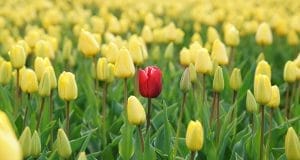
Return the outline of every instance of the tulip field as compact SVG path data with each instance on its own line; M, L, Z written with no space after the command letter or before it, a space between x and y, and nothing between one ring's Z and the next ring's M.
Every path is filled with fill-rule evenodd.
M254 1L236 0L96 0L7 0L0 2L0 160L175 160L300 160L300 1L294 0L279 1L275 0Z

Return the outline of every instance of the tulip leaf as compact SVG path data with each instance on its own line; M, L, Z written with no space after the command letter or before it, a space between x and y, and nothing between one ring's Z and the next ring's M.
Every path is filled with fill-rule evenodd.
M125 122L121 129L121 133L122 137L119 143L119 153L121 157L125 160L128 160L133 156L134 152L134 145L133 140L134 142L133 135L133 129L134 127L130 125L127 121L126 119Z
M150 142L150 132L148 132L145 137L145 148L143 158L143 160L156 160L156 155L155 151Z

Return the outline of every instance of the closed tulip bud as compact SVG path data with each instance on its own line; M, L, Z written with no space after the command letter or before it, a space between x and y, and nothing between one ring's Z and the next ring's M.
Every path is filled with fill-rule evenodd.
M265 59L264 53L260 53L256 60L256 63L259 63L260 61L264 61Z
M261 23L258 28L256 34L255 39L256 37L256 43L258 43L258 44L263 46L272 44L273 37L272 36L272 32L270 27L269 24L268 24L264 22L265 23Z
M9 52L10 57L10 61L11 61L13 67L17 69L19 69L23 67L25 65L26 57L25 49L20 45L16 44L18 45L14 45Z
M260 75L255 75L254 86L254 95L257 102L262 105L265 105L271 100L272 92L270 79L266 75L258 74Z
M50 75L49 70L45 70L41 79L39 86L39 91L38 91L40 96L45 97L45 96L49 96L51 91L51 86Z
M212 61L208 52L207 49L203 49L205 48L201 49L199 55L196 57L195 66L197 72L203 74L210 74L212 72L213 68L213 66Z
M108 66L108 76L106 82L108 83L112 83L114 80L115 65L111 63L109 63Z
M26 127L22 133L19 139L19 142L22 148L23 156L25 158L31 155L31 144L32 140L30 128L28 127Z
M73 45L71 40L69 39L65 39L63 45L62 53L63 57L64 60L68 60L72 53L72 51Z
M133 36L129 39L128 46L129 51L131 55L132 59L135 64L140 65L142 64L144 60L143 56L142 43L141 43L136 35Z
M134 96L130 96L128 99L127 108L128 120L130 124L135 125L140 125L144 124L145 120L146 120L146 116L144 108L138 99Z
M238 46L238 45L240 41L239 35L239 31L234 27L236 26L231 25L230 26L226 28L225 33L225 43L229 46L235 47Z
M228 56L227 54L225 45L219 40L217 39L213 44L211 56L212 60L216 61L219 65L224 65L228 64Z
M268 76L269 79L271 79L271 68L269 64L264 60L260 60L262 61L258 62L255 72L255 76L256 75L262 74Z
M71 156L72 152L72 151L69 140L63 129L59 129L57 135L56 145L58 154L61 158L67 159Z
M149 26L145 25L142 30L141 35L145 42L147 43L151 43L153 40L153 34L151 28Z
M201 44L202 46L203 42L200 34L196 32L196 33L193 34L191 38L191 42L197 42Z
M58 81L58 89L59 97L64 100L66 101L70 101L76 99L77 97L78 91L76 82L74 74L70 72L64 72L60 74Z
M4 112L0 110L0 131L2 131L11 135L15 137L15 133L8 117L5 112Z
M40 40L36 42L34 49L35 49L34 52L35 50L35 55L39 57L49 57L47 58L53 59L55 56L54 50L50 42L48 42L50 41Z
M299 39L296 31L294 30L292 30L288 32L287 39L288 44L292 46L295 46L299 44Z
M184 47L180 52L180 59L179 57L180 61L180 64L184 66L188 66L191 62L191 54L190 50Z
M273 85L272 88L271 99L268 103L267 106L271 108L275 108L279 107L280 103L280 95L279 88L275 85Z
M94 35L91 33L82 29L80 33L78 44L79 49L86 57L90 57L95 56L100 49L99 43L97 41Z
M297 76L296 72L297 74L297 67L295 63L296 62L291 61L287 61L285 65L284 70L283 76L285 81L289 83L292 83L296 81Z
M161 46L157 45L153 47L151 58L154 59L152 60L156 62L160 60L161 56L160 55L160 47Z
M174 44L173 43L169 43L166 49L164 54L164 58L168 60L172 60L173 59L174 49Z
M285 137L285 153L288 160L299 160L300 158L300 142L298 137L295 131L292 127L289 127L289 128Z
M49 66L44 70L49 72L50 79L51 89L53 89L57 87L57 80L54 69L52 66Z
M126 48L122 48L121 50L120 48L120 52L116 60L115 65L115 76L119 78L129 78L133 76L135 72L135 69L133 61L129 52Z
M214 74L213 85L213 89L215 92L219 92L223 91L224 87L224 81L222 68L219 66L218 66Z
M180 88L182 92L186 93L190 90L191 86L190 76L189 72L189 68L186 68L183 73L180 81Z
M0 66L0 83L1 85L5 85L9 83L11 79L12 75L12 66L10 62L8 62L4 61Z
M19 40L17 43L17 44L22 46L24 48L26 55L26 56L31 53L31 49L28 44L25 40Z
M253 113L257 112L258 110L258 108L255 98L250 90L247 90L246 103L246 108L248 112Z
M190 64L189 67L189 71L190 79L191 83L195 83L197 79L197 74L195 66L192 64Z
M139 83L139 88L140 94L144 97L150 98L154 98L158 96L161 92L162 88L162 74L161 70L158 67L154 66L149 66L144 69L145 70L140 69L138 73Z
M108 62L106 58L99 58L97 62L97 79L102 81L106 81L108 77Z
M41 151L41 144L39 135L37 131L34 131L32 138L31 145L31 155L36 158L40 155Z
M199 42L192 42L194 43L190 44L189 48L190 52L190 57L191 63L195 64L196 62L196 60L199 54L203 48Z
M119 53L120 52L118 47L115 43L111 42L107 45L103 45L102 48L102 54L107 58L108 62L115 63L117 57Z
M86 153L84 152L80 152L77 160L87 160Z
M240 69L236 68L234 68L230 77L230 85L231 89L233 89L235 91L239 90L242 85L242 79L240 71Z
M190 121L187 128L186 135L186 144L188 149L192 151L198 151L202 149L204 141L204 133L203 128L201 123L197 120L198 121Z
M22 160L23 158L22 154L22 150L20 144L16 138L16 137L3 130L0 129L0 156L2 160Z
M20 72L20 86L22 91L26 93L33 93L38 91L38 82L37 77L35 73L32 69L24 69L24 71Z
M36 75L38 79L38 81L40 81L45 70L48 66L51 66L51 62L50 61L46 56L46 58L36 57L34 63L34 68Z
M217 31L214 27L209 27L207 31L207 38L209 43L211 44L215 42L215 40L220 39L219 36L218 32Z

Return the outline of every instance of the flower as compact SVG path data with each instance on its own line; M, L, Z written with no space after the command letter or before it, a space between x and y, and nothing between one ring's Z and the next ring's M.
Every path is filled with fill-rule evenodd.
M95 56L100 49L99 43L97 41L95 36L91 33L82 29L80 33L78 44L78 46L80 50L86 57L90 57Z
M201 123L197 120L198 121L191 121L189 122L186 134L186 144L189 150L193 151L197 151L202 149L204 140L204 133L203 128Z
M138 73L139 83L139 89L140 93L143 97L152 98L158 97L162 89L162 73L158 67L154 66L149 66L144 69L145 70L140 69Z
M135 72L135 69L133 61L129 52L128 49L124 48L122 48L121 50L120 48L120 53L119 53L115 63L115 76L119 78L128 78L133 76Z
M36 57L34 63L34 68L36 75L38 79L38 81L40 81L45 70L48 66L52 66L50 61L47 57L43 58L39 57Z
M129 123L135 125L141 125L145 122L146 118L146 116L144 108L138 99L134 96L130 96L128 99L127 106L127 114Z
M48 96L50 95L51 89L50 73L49 70L45 70L41 79L39 86L39 95L43 97Z
M271 89L272 89L272 92L271 99L268 103L267 106L271 108L275 108L279 107L280 103L280 94L278 86L274 85L273 85Z
M224 88L224 81L222 68L219 66L218 66L214 74L213 85L213 90L216 92L221 92Z
M287 133L285 137L285 153L288 160L296 160L300 159L300 144L299 139L295 131L292 127L289 127Z
M77 98L78 91L76 82L74 73L69 72L64 72L59 76L58 83L58 91L60 98L66 101L68 101L73 100Z
M11 79L12 75L12 66L10 62L4 61L0 66L0 84L4 85L8 84Z
M239 44L240 40L239 36L239 32L234 25L230 24L229 25L227 28L226 26L224 38L225 39L225 43L229 46L231 46L235 47Z
M220 65L224 65L228 64L228 56L227 54L225 45L218 39L216 40L215 40L212 47L212 51L211 56L212 60L217 62Z
M255 72L255 75L262 74L266 75L266 77L267 75L270 80L271 78L271 68L267 61L263 60L262 60L258 62Z
M26 57L25 49L21 45L17 44L18 45L14 45L9 52L10 58L11 63L14 68L19 69L23 67L25 65Z
M284 71L283 76L285 81L289 83L292 83L296 81L297 76L296 72L297 74L297 67L295 62L293 61L287 61L284 67Z
M235 91L237 91L242 85L242 79L240 71L240 69L236 68L234 68L230 77L230 87Z
M256 38L256 42L260 45L268 45L272 44L273 37L272 36L272 32L270 27L268 23L267 23L264 22L260 24L257 30L255 38Z
M65 159L67 159L71 156L72 152L72 151L69 140L63 129L59 129L57 135L57 141L56 139L57 143L56 145L57 147L57 151L59 156Z
M25 69L21 72L20 70L20 86L22 91L26 93L33 93L37 91L38 91L38 82L37 77L35 73L32 69Z
M34 131L32 138L31 151L31 155L36 158L37 157L40 155L41 151L41 144L40 137L37 131Z
M197 57L196 56L195 65L196 71L199 73L206 74L210 74L212 72L213 66L212 61L208 52L207 49L203 48L202 48L199 53Z
M183 73L180 81L180 87L181 91L185 93L189 91L191 87L191 83L190 78L189 68L186 68Z
M253 113L258 111L258 108L255 98L250 90L247 90L246 103L246 108L248 112Z
M23 157L25 158L31 155L31 140L32 142L31 132L29 127L26 127L22 133L19 139L19 142L22 148L23 153Z
M255 75L254 86L254 95L257 102L262 105L266 105L271 99L272 91L271 87L271 83L269 77L265 75L261 74L257 75Z

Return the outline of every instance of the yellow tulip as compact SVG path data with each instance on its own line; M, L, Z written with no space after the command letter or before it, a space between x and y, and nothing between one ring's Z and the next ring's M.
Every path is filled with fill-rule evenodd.
M23 159L21 146L20 145L17 139L12 135L7 132L4 131L0 129L0 155L1 159L6 160L21 160Z
M31 147L31 155L36 158L39 157L40 154L42 149L41 148L41 143L39 133L36 131L35 130L32 136L32 139L31 144L32 142Z
M57 87L57 80L54 69L52 66L47 66L49 67L45 67L47 68L44 70L49 72L50 79L51 89L53 89Z
M119 78L128 78L133 76L135 72L135 69L134 64L129 52L126 48L121 48L115 63L115 76Z
M213 66L212 61L208 52L207 49L203 48L200 51L200 52L196 58L195 63L195 67L197 72L199 73L206 74L210 74L212 72Z
M37 91L38 91L38 82L37 77L35 73L32 69L24 69L24 71L22 72L20 72L20 86L22 91L26 93L33 93Z
M255 72L255 76L256 75L262 74L268 76L269 79L271 79L271 68L269 64L264 60L262 60L258 62Z
M17 43L17 44L22 46L24 48L26 55L26 56L30 54L31 53L31 49L28 44L25 40L19 40Z
M288 33L287 37L287 41L289 45L294 46L298 45L299 43L299 39L296 31L294 30L290 30Z
M272 88L271 100L268 102L267 106L271 108L275 108L279 107L280 103L280 95L279 88L275 85L273 85Z
M118 46L114 43L112 42L107 45L103 45L102 48L102 54L107 58L108 62L115 63L117 57L119 53L120 52Z
M76 81L75 79L75 75L73 73L69 72L64 72L60 74L58 81L58 89L59 97L64 100L66 101L70 101L76 99L77 97L78 92L77 87Z
M215 74L214 72L213 86L213 90L216 92L220 92L224 90L224 81L222 68L219 66L216 68Z
M201 36L199 33L195 32L192 36L191 38L191 42L197 42L201 44L202 46L203 42Z
M272 34L271 28L270 28L269 24L264 22L265 23L261 23L258 28L256 34L256 41L258 44L263 46L272 44L273 39Z
M34 63L34 68L36 75L38 79L38 81L40 81L44 72L48 66L52 66L50 60L46 57L47 58L36 57Z
M181 77L180 84L180 90L184 93L188 92L190 90L191 86L190 76L189 72L189 68L186 68L183 73Z
M289 128L285 137L285 153L288 160L296 160L300 159L300 142L298 137L295 131L292 127L289 127Z
M191 63L188 68L189 68L190 81L193 83L195 83L197 80L197 74L195 66Z
M25 127L25 128L21 135L19 139L19 142L22 148L23 156L25 158L31 155L31 144L32 140L30 128L29 127Z
M99 43L97 41L94 35L91 33L82 29L80 33L78 44L78 46L81 52L87 57L91 57L95 56L100 49Z
M228 56L227 54L225 45L219 40L217 40L219 39L215 40L212 47L212 51L211 56L212 60L217 62L220 65L224 65L228 64Z
M240 71L240 69L236 68L234 68L231 74L230 79L230 88L234 90L235 91L239 90L242 85L242 79Z
M300 53L298 53L298 55L295 59L294 61L295 63L298 67L299 69L300 67Z
M140 65L142 64L144 60L143 56L142 43L141 43L136 35L132 36L131 36L128 43L128 49L131 55L132 59L135 64Z
M284 67L284 71L283 76L285 81L289 83L292 83L296 81L297 75L297 67L295 63L296 62L291 61L287 61Z
M214 27L209 27L207 31L207 38L209 43L211 44L215 42L215 40L220 39L219 36L218 32L217 31Z
M187 128L186 135L186 144L189 150L193 151L197 151L202 149L204 141L204 133L203 128L201 123L197 120L198 121L190 121Z
M180 52L180 59L179 57L180 61L180 64L184 66L188 66L191 62L191 54L190 50L184 47Z
M54 59L54 51L52 46L49 41L44 40L40 40L36 42L34 50L36 56L41 57L47 57L51 59Z
M234 47L238 46L238 45L240 41L239 35L239 31L235 28L235 26L231 24L232 25L228 26L225 30L225 34L224 37L226 45Z
M10 62L4 61L0 66L0 83L1 85L5 85L9 83L11 79L12 75L12 66Z
M97 62L97 79L102 81L106 81L108 77L108 62L106 58L99 58Z
M45 70L40 81L39 88L39 92L38 90L39 95L43 97L48 96L50 95L51 89L50 73L49 70Z
M190 53L190 59L191 63L195 64L196 62L196 60L199 54L203 48L199 42L197 40L195 43L194 41L191 45L190 43L189 49Z
M59 156L65 159L67 159L71 156L72 152L72 151L69 140L63 129L59 129L57 135L57 151Z
M254 95L257 102L262 105L266 105L271 99L272 95L271 83L269 77L265 75L261 74L257 75L255 75L254 86Z
M135 125L141 125L145 122L146 118L146 116L144 108L138 99L134 96L130 96L128 99L127 106L127 114L129 123Z
M84 152L80 152L77 160L87 160L86 153Z
M147 43L151 43L153 40L153 34L151 28L149 26L145 25L142 30L141 35L145 42Z
M9 52L10 58L11 63L14 68L18 69L22 68L25 64L26 58L25 48L24 50L23 46L16 44L18 45L14 45Z
M0 131L2 131L6 133L8 133L15 137L15 133L8 117L5 112L4 113L1 109L0 112Z

